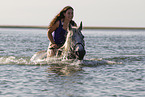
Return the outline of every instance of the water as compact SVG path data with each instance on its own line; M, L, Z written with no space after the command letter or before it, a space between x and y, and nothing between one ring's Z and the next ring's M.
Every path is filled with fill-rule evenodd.
M0 97L27 97L25 96L33 97L144 97L145 95L145 34L145 30L86 30L82 30L85 37L86 50L87 52L84 60L90 60L88 61L100 59L118 62L122 62L122 64L115 64L111 65L107 64L98 65L82 66L81 69L73 68L73 70L69 70L65 68L61 68L56 65L63 64L58 62L51 64L47 64L42 62L35 64L29 61L33 54L41 50L46 50L50 40L47 39L47 30L31 29L2 29L1 27L0 32Z

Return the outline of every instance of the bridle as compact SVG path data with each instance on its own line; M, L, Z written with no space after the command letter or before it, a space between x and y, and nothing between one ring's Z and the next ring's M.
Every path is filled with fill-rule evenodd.
M76 50L75 52L76 49L77 44L78 45L82 45L83 49L85 49L84 46L84 44L79 42L77 42L74 46L70 47L70 53L74 55L76 54Z
M74 45L73 50L75 51L76 46L80 44L80 46L81 44L84 50L84 44L79 42L78 42Z
M74 56L76 56L78 52L80 52L80 49L79 47L77 50L77 48L78 45L83 47L81 49L84 51L85 51L85 47L84 40L83 41L84 37L81 33L81 32L77 32L78 33L79 33L80 38L79 36L79 38L83 40L77 41L75 37L74 35L73 37L74 34L71 35L71 45L70 45L68 54ZM72 33L75 33L77 33L75 32L77 31L73 32L72 30ZM72 28L71 27L71 29L72 29ZM78 51L78 50L79 50L79 51Z

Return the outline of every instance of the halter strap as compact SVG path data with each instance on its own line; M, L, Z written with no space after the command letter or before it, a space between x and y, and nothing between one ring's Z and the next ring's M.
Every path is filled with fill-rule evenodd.
M76 43L75 45L73 49L76 50L74 48L77 48L75 47L79 44L83 45L82 46L84 50L84 45L81 43Z

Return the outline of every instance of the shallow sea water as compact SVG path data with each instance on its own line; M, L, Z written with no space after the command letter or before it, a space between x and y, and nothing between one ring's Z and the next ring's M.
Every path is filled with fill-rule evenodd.
M86 46L85 47L87 52L85 56L85 60L91 61L92 59L95 60L101 59L111 61L117 62L121 62L123 64L111 64L113 65L107 64L85 65L78 69L74 67L72 71L65 68L61 68L57 65L64 63L57 62L48 64L42 62L35 64L29 61L33 54L37 52L42 50L46 50L50 40L47 39L47 29L8 29L0 28L0 97L25 97L27 96L32 97L144 97L145 95L145 30L136 30L138 29L131 30L127 29L117 30L106 29L102 30L84 30L82 31L85 37L85 42Z

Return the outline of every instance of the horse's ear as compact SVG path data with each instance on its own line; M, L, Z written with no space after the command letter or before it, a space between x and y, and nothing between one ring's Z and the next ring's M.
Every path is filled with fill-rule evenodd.
M82 20L79 27L80 30L82 30Z
M72 28L71 24L69 24L69 30L73 29Z

